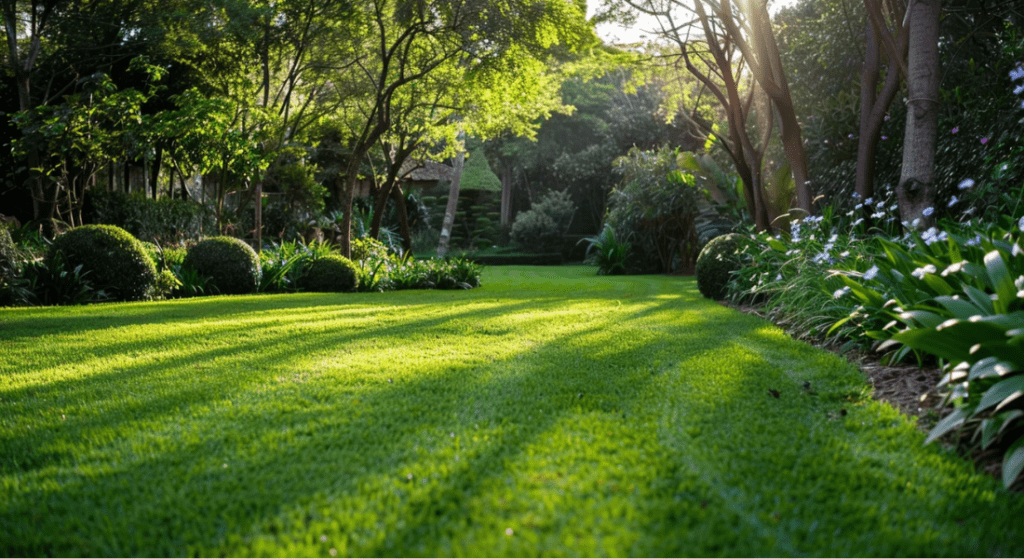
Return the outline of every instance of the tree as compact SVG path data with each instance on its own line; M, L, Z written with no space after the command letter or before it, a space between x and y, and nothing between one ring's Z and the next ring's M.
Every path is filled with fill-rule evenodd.
M910 17L908 44L908 89L906 130L904 138L903 166L897 193L901 220L905 223L920 223L923 227L932 221L924 210L935 206L934 164L939 104L940 63L938 46L941 0L912 0L909 7Z
M544 76L522 70L536 69L531 63L543 60L548 49L557 44L572 48L592 35L579 5L566 2L543 2L536 0L505 0L499 3L484 4L466 0L423 2L395 0L372 0L355 17L364 25L365 53L342 75L337 76L347 90L364 93L351 99L356 102L346 106L336 125L345 131L348 162L337 184L336 192L345 214L342 225L341 250L348 255L353 195L361 165L372 148L394 125L394 103L402 90L442 69L452 70L454 82L480 95L475 103L489 119L477 118L475 126L482 130L508 121L495 110L495 103L504 104L504 113L519 114L522 108L507 103L510 93L530 100L531 89L542 86ZM517 76L511 84L500 76Z

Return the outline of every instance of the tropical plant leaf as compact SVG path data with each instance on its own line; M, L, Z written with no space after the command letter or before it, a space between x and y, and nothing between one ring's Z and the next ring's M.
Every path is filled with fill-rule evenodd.
M925 443L926 444L931 442L962 425L968 417L967 412L962 408L957 408L949 415L942 420L930 431Z
M1024 375L1020 375L998 382L986 391L973 413L976 414L1004 401L1008 399L1017 397L1024 392Z
M1003 482L1005 487L1011 486L1024 469L1024 435L1014 442L1004 456L1003 465Z

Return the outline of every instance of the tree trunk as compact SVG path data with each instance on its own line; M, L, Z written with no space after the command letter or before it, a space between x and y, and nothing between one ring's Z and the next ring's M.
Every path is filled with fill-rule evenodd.
M511 220L513 191L512 168L511 164L507 164L502 165L501 178L502 189L501 200L501 206L500 225L503 227L511 227Z
M913 0L910 5L911 14L910 18L908 66L908 98L902 169L897 194L901 220L912 226L918 220L916 227L925 227L933 223L933 218L924 214L925 210L934 206L934 163L939 104L940 62L938 50L939 26L941 0Z
M856 174L856 192L862 201L874 196L875 162L878 142L886 114L899 89L906 56L907 40L907 28L901 25L901 11L892 12L893 24L902 26L896 30L897 36L893 38L888 30L879 27L886 24L879 3L868 0L865 5L871 14L865 31L866 39L865 59L861 74L860 120ZM886 75L881 91L877 90L881 69L881 50L887 51ZM883 35L889 37L891 48L882 49L887 39ZM871 214L871 209L864 207L865 219Z
M406 254L410 253L412 249L412 243L411 232L408 219L407 206L405 200L404 194L400 186L396 184L392 190L391 195L395 203L399 221L399 232L402 239L403 248Z
M154 200L158 198L159 190L158 186L162 160L163 151L162 148L157 148L155 154L153 162L151 166L151 178L150 176L151 184L152 196Z
M438 256L443 257L447 255L450 249L450 241L459 195L460 184L463 171L465 155L465 151L460 151L455 159L454 167L446 210L442 226L439 244L437 250Z

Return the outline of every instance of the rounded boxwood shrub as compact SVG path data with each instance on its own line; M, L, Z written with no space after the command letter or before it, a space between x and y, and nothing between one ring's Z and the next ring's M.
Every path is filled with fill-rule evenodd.
M750 239L740 234L733 233L714 238L706 245L697 258L695 269L697 285L700 292L704 297L715 300L723 300L726 295L731 272L739 270L743 265L742 250L750 244Z
M257 290L261 277L261 270L258 255L249 245L237 238L225 236L219 236L206 239L196 244L189 249L183 261L182 266L210 279L210 286L223 294L243 294L252 293Z
M147 299L151 294L157 275L156 268L140 241L121 228L109 225L85 225L73 229L55 239L47 257L47 264L54 263L55 253L60 252L67 269L72 270L81 265L83 272L89 272L87 278L96 289L104 291L115 300L133 301Z
M353 291L358 285L358 269L352 261L340 255L329 255L317 259L309 264L304 274L300 279L299 286L303 290L315 292L342 292Z

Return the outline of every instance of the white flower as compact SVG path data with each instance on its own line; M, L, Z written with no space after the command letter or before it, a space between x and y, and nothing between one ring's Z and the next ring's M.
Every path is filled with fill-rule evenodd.
M841 289L837 290L833 293L833 297L834 299L838 299L842 297L846 294L850 292L850 286L846 286Z
M911 222L911 226L914 228L917 228L920 224L921 221L920 218L916 218Z
M855 210L861 210L863 208L863 204L858 204L855 206Z
M950 200L947 206L947 207L951 207L959 202L958 196L954 195Z
M867 198L864 202L864 204L869 205L873 204L873 198Z
M875 278L879 272L879 268L875 265L874 265L863 274L863 280L869 281Z
M969 178L962 180L958 185L959 190L965 190L971 188L975 185L975 181Z
M1018 85L1014 90L1014 94L1019 95L1024 92L1024 84L1020 85Z
M929 264L923 267L916 268L912 273L913 276L919 279L923 279L926 274L934 274L937 270L934 265Z
M1018 226L1021 232L1024 232L1024 217L1022 217L1018 223Z
M886 216L884 212L876 212L870 216L874 219L880 219Z
M853 222L852 226L855 227L861 224L864 220L863 218L859 218Z
M1016 81L1016 80L1024 78L1024 66L1019 64L1008 73L1012 81Z
M775 281L782 281L783 279L783 275L782 277L781 273L776 275Z
M966 264L966 261L962 261L951 264L941 272L941 276L946 277L951 274L959 272L963 270Z
M927 207L929 208L925 208L922 212L922 215L926 217L931 216L934 212L934 208L932 207Z

